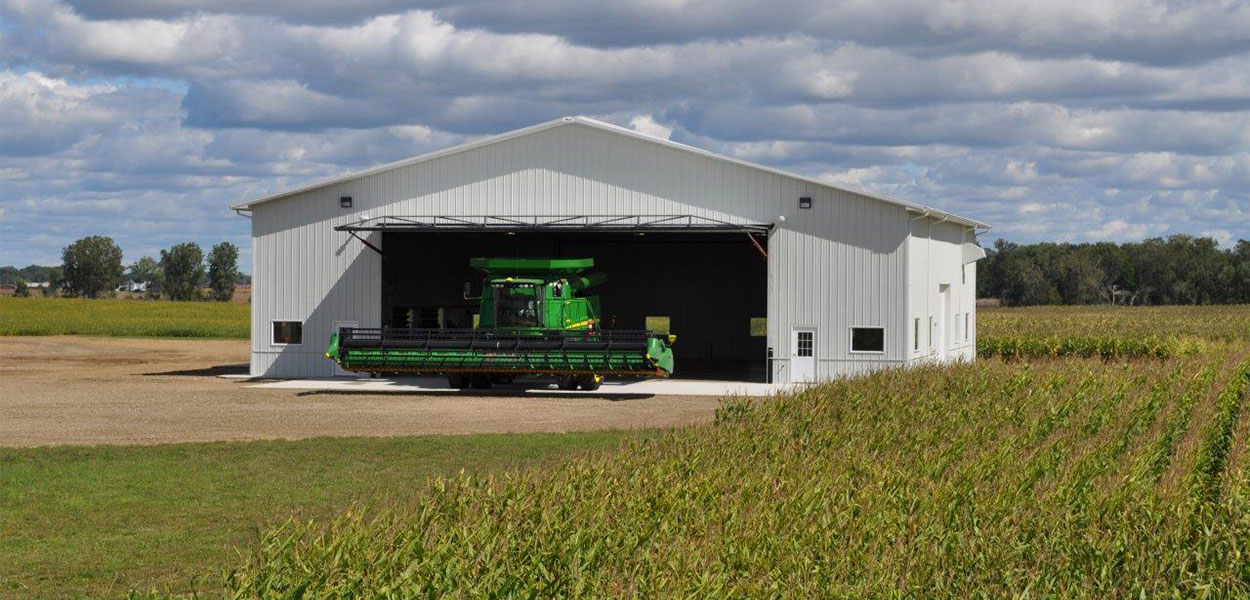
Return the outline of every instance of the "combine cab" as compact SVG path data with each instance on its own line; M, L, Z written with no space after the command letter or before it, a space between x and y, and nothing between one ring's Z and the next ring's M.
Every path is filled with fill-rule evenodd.
M344 328L335 334L325 355L347 370L357 372L431 374L447 376L451 388L488 388L493 383L506 383L521 375L554 378L561 389L598 389L604 375L667 377L674 371L673 336L647 331L600 330L598 297L578 294L607 280L603 273L583 273L593 266L593 259L537 259L473 258L470 265L484 272L478 326L473 329Z

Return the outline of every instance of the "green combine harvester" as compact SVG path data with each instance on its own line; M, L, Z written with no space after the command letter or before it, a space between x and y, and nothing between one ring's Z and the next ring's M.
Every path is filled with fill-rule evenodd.
M344 328L333 335L326 355L346 370L356 372L422 374L447 376L451 388L489 388L492 383L509 383L517 376L553 377L560 389L598 389L605 375L666 377L674 373L673 335L640 330L601 330L598 297L577 295L607 280L603 273L584 273L595 264L591 258L567 259L472 258L469 265L484 272L478 325L472 329L384 328Z

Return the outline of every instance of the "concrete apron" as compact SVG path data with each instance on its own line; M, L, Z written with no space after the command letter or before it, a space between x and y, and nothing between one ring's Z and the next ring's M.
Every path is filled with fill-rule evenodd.
M532 394L550 395L627 396L766 396L791 390L794 385L756 383L731 381L664 379L635 381L604 381L600 389L594 391L572 390L558 390L554 384L545 384L541 381L520 381L510 384L494 384L490 390L462 390L466 394L480 395L489 393L510 396ZM273 381L251 384L246 387L265 389L313 390L325 392L386 393L453 393L462 391L447 387L447 379L438 377L367 378L327 377Z

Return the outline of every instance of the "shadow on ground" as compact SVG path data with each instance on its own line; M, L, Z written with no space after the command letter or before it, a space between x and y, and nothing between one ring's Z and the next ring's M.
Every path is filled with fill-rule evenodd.
M460 397L477 397L481 398L496 397L552 399L585 398L618 401L640 400L655 397L655 394L643 393L590 393L582 392L574 394L548 393L521 389L479 390L470 391L413 389L409 390L308 390L296 393L298 397L327 395L332 396L357 395L366 396L437 396Z
M202 377L228 375L248 375L250 366L246 363L239 364L233 364L217 365L203 368L144 373L143 376L198 376Z

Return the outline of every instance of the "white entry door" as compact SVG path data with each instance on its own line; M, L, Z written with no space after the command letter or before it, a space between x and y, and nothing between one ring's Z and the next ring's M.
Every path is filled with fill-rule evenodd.
M337 333L342 327L354 328L359 327L359 321L353 320L341 320L332 322L332 333ZM357 375L341 368L337 362L331 362L332 366L332 376L339 376L355 377Z
M812 328L794 328L792 332L791 362L791 382L813 382L816 378L816 360L815 356L816 340L816 330Z

